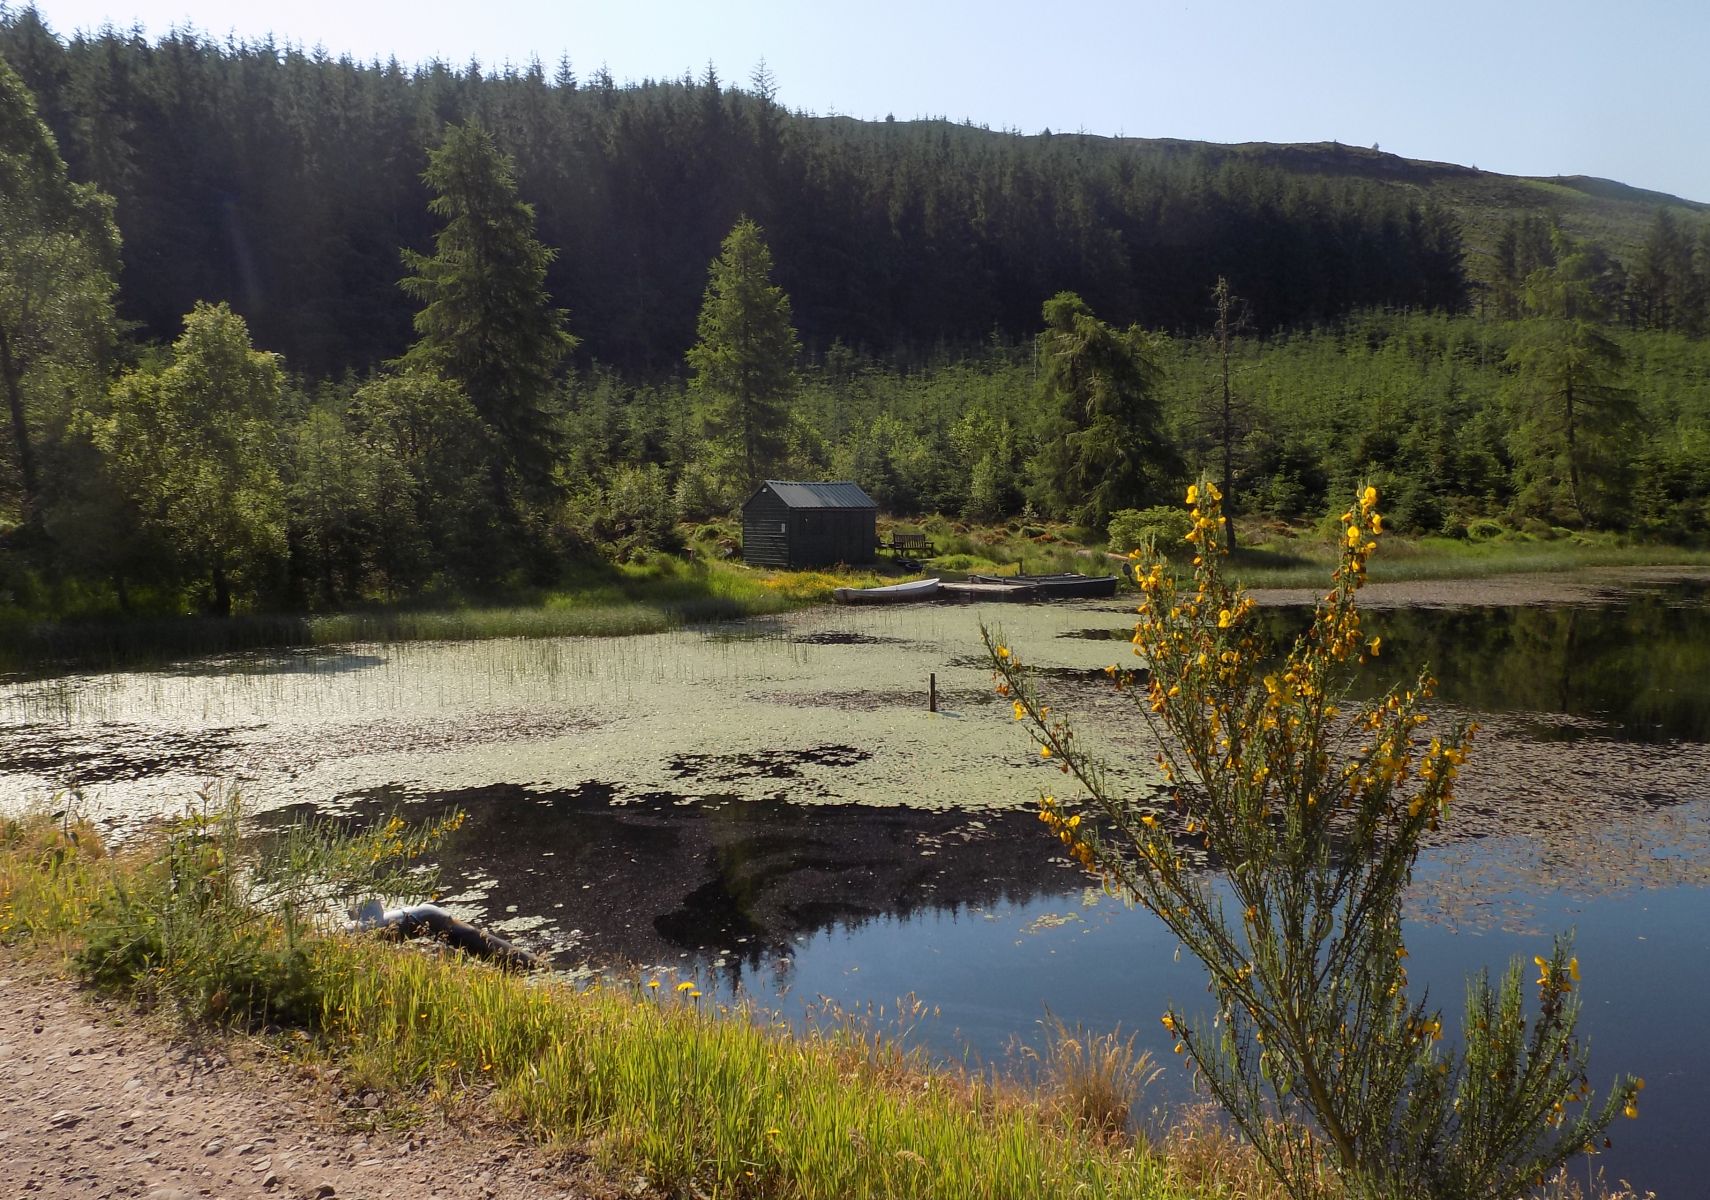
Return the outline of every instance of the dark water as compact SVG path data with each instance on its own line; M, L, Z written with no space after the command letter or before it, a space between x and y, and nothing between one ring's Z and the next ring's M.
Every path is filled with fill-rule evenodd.
M1560 713L1585 718L1597 735L1644 743L1710 740L1710 586L1694 580L1628 594L1609 605L1533 606L1498 609L1376 610L1366 613L1366 625L1384 638L1379 677L1396 682L1424 663L1441 682L1439 695L1445 702L1482 712ZM1581 736L1576 730L1553 736Z

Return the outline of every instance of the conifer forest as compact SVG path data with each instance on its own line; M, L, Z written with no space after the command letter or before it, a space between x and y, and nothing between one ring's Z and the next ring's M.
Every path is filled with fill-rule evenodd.
M291 46L115 31L63 37L28 8L0 12L0 604L13 613L300 610L531 587L581 564L681 548L684 524L726 517L763 478L854 479L897 519L1064 521L1096 537L1121 513L1175 501L1191 479L1215 475L1237 517L1312 526L1340 507L1358 480L1378 483L1397 531L1458 536L1481 523L1694 543L1710 516L1710 206L1600 181L1530 181L1341 147L1223 146L790 112L768 70L624 84L568 61L514 68L353 61Z

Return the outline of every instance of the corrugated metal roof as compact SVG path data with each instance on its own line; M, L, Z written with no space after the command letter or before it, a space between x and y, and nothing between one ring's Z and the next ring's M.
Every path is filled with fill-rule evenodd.
M870 498L858 484L848 481L812 482L766 480L764 486L772 490L776 496L791 508L856 509L876 509L876 502Z

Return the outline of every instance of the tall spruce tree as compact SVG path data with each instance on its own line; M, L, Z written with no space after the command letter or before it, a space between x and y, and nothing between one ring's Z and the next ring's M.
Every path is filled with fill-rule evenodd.
M1161 370L1152 337L1136 325L1119 332L1097 319L1077 294L1063 291L1043 305L1046 328L1037 343L1045 366L1044 391L1052 415L1033 466L1036 490L1048 511L1089 526L1103 526L1114 511L1162 500L1164 484L1180 474L1179 458L1160 430L1159 390Z
M792 322L790 301L781 288L771 283L772 257L757 223L744 217L724 240L721 253L712 263L698 323L699 342L686 355L693 372L691 387L707 401L707 425L723 469L732 474L740 473L745 486L755 485L782 464L787 447L788 405L797 388L795 363L800 348Z
M499 455L494 465L495 488L508 500L514 496L513 480L536 496L549 485L555 447L552 401L558 369L577 342L566 330L567 313L551 305L544 278L556 253L534 238L535 209L517 197L514 166L486 130L474 122L448 126L441 145L431 152L423 179L435 194L429 210L444 221L431 256L405 250L402 257L410 273L400 284L405 292L423 305L413 320L419 338L401 360L406 368L430 371L462 386L492 436Z
M0 387L7 410L6 437L10 442L11 474L23 525L34 526L42 516L41 442L63 430L72 400L101 386L101 372L116 329L113 305L119 245L110 199L93 188L71 183L52 134L38 117L33 98L18 76L0 59Z

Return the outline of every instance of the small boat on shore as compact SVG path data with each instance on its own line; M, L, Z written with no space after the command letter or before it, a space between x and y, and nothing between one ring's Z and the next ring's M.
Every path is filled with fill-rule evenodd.
M846 604L889 604L928 601L938 598L940 579L930 578L871 588L836 588L832 594L836 602Z
M1078 573L1058 573L1060 574L1003 576L969 575L969 583L984 585L1001 585L1013 588L1032 590L1031 598L1041 600L1108 597L1115 594L1118 582L1117 576L1089 576Z

